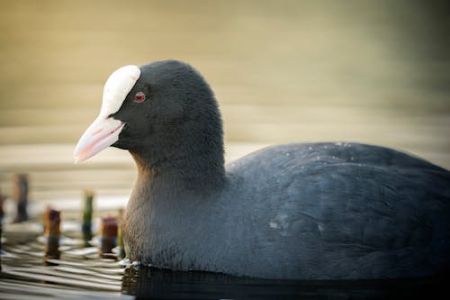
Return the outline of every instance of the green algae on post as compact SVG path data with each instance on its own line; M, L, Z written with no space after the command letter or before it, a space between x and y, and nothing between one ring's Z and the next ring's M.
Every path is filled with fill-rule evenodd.
M46 211L44 216L45 228L44 236L47 238L47 242L45 250L45 258L52 258L59 259L60 255L59 246L60 234L60 230L61 216L60 211L48 207Z
M101 218L100 235L100 255L103 257L109 257L113 256L112 253L112 249L116 247L117 242L118 226L117 218L109 216Z
M85 190L84 193L84 207L82 221L82 231L83 239L85 246L89 246L89 243L93 236L92 231L92 225L93 205L93 201L95 194L93 191L89 190Z

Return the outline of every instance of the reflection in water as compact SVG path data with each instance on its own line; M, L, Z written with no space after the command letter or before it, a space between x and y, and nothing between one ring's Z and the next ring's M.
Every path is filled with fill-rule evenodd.
M138 269L130 268L125 271L122 283L122 293L136 295L137 298L170 299L417 299L421 298L425 299L443 289L445 278L383 281L303 281L269 280L231 277L226 275L203 272L174 272L167 270L161 270L149 268L142 268Z
M59 299L69 298L74 299L110 299L122 297L120 293L122 276L124 269L118 265L116 259L101 259L98 254L98 247L85 248L81 234L73 232L67 232L61 237L59 246L60 258L46 257L47 238L37 234L38 224L32 223L23 224L5 226L3 238L2 269L0 276L0 299L41 299L43 295Z

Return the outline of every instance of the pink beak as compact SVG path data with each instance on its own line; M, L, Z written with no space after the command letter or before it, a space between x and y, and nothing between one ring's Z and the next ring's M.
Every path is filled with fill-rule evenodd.
M125 124L121 121L113 118L106 118L100 115L88 128L81 137L75 149L74 153L74 157L75 163L81 162L86 160L111 145L118 141L120 132L121 132Z

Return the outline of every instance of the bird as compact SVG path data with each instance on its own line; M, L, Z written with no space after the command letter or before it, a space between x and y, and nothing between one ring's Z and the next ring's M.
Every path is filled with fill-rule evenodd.
M225 165L224 158L223 125L218 102L211 88L200 72L189 64L178 60L162 60L140 65L127 65L113 72L104 85L102 104L99 115L82 135L74 151L75 162L83 162L109 146L129 151L136 164L137 178L128 201L123 227L127 255L130 260L148 266L179 271L206 271L238 276L275 279L316 280L381 279L422 277L446 274L450 268L450 171L425 160L403 152L381 146L344 142L294 143L266 147Z

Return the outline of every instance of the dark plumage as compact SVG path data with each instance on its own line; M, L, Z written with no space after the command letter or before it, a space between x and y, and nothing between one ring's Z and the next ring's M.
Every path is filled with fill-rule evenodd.
M114 146L129 150L136 161L139 175L128 204L125 223L125 236L129 258L159 267L181 270L200 270L267 278L300 279L342 279L387 278L426 276L450 269L450 172L423 160L391 149L361 144L340 143L293 144L270 147L248 155L224 167L222 123L217 103L206 81L189 65L176 61L162 61L140 66L141 74L119 111L110 116L126 124ZM142 103L133 102L133 96L142 90L149 99Z

